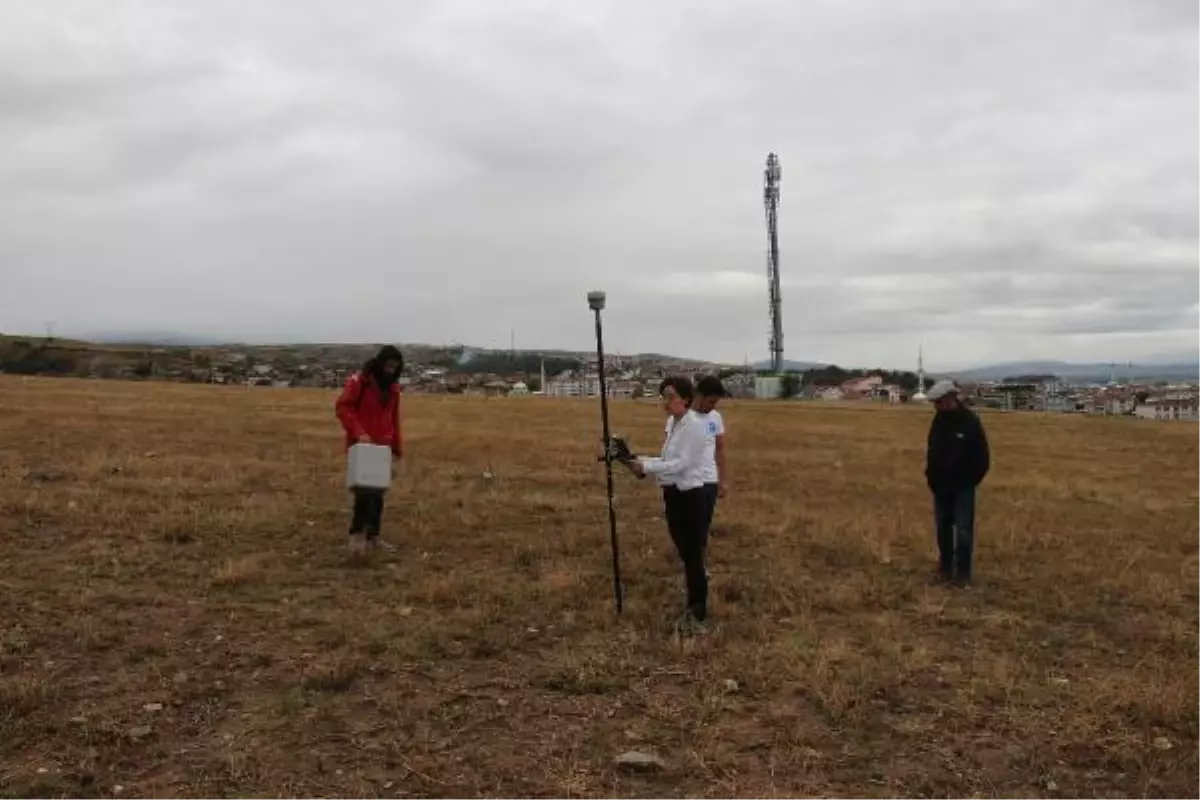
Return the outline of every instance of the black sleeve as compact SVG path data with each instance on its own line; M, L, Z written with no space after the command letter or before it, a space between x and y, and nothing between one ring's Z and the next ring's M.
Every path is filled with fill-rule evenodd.
M927 437L925 464L925 474L928 479L931 472L932 460L932 454L931 445L932 447L931 437Z
M978 486L987 474L990 468L990 453L988 441L981 421L976 417L973 427L973 436L970 454L971 476L974 485Z
M934 459L934 425L931 423L927 436L925 473L926 483L932 490L933 486L932 482Z

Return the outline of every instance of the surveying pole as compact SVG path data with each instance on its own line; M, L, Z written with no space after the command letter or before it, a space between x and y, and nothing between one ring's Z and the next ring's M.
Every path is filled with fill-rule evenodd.
M614 598L618 615L623 612L623 603L620 573L619 551L614 500L611 437L609 421L601 312L606 306L606 294L602 291L592 291L587 294L588 305L595 315L595 330L598 364L599 390L600 394L608 511L612 560Z

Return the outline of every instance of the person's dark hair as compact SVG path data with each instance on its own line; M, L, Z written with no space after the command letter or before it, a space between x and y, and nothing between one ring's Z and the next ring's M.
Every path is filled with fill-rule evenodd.
M701 378L695 385L695 391L696 395L706 397L726 397L727 393L721 381L717 376L708 375Z
M660 396L667 387L672 388L678 396L684 400L686 404L690 407L693 401L695 394L694 388L691 380L683 376L669 376L661 381L659 388Z
M396 380L404 367L404 361L402 353L394 345L383 345L375 356L365 362L363 366L363 374L368 374L385 395L390 392L391 386ZM395 375L388 375L384 370L384 365L389 361L396 361L399 365Z

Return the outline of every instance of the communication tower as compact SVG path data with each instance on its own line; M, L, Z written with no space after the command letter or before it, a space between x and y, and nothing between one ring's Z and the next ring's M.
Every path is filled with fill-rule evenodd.
M768 242L768 275L770 330L769 345L771 371L777 375L783 372L783 332L781 312L781 296L779 266L779 251L777 225L777 213L780 194L781 171L778 156L773 152L768 155L764 172L764 203L766 215Z

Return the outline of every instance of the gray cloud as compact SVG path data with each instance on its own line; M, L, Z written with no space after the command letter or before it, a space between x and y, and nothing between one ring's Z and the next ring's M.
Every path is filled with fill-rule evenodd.
M588 347L591 331L582 293L597 286L610 291L610 346L738 360L764 356L767 326L761 166L768 149L780 151L784 169L781 229L787 356L853 363L907 364L922 341L930 359L947 364L1031 357L1120 359L1195 348L1198 328L1197 19L1193 2L869 2L636 4L231 2L0 5L0 321L3 330L164 328L260 339L459 341L505 346L513 328L520 346Z

